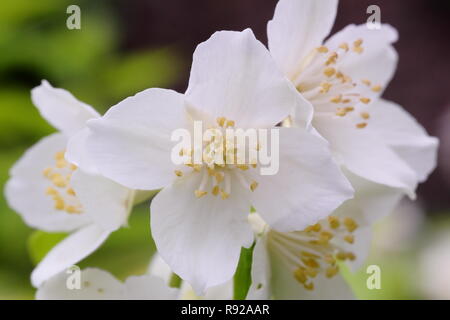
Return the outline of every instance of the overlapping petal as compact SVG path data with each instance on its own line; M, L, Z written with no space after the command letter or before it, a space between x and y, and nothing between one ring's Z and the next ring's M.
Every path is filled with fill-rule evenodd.
M192 108L203 114L209 116L209 122L215 123L216 118L225 117L236 122L236 126L242 128L265 128L274 126L286 118L294 107L302 110L305 121L310 117L312 111L308 103L299 96L279 70L264 45L256 40L251 29L247 29L242 32L221 31L212 35L210 39L199 45L194 52L193 61L188 89L186 93L186 98Z
M269 21L267 30L268 36L268 45L271 53L283 72L291 80L301 70L302 64L313 49L321 45L333 26L337 10L338 0L304 0L300 1L296 0L280 0L276 7L273 19Z
M71 135L84 128L87 120L101 116L90 106L78 100L69 92L63 89L57 88L53 88L47 81L43 80L40 86L37 87L32 90L32 101L39 110L42 116L53 126L60 131L68 135Z
M188 120L182 95L170 90L156 89L148 89L124 100L109 110L102 119L88 121L88 125L93 133L88 142L88 149L97 168L101 174L123 185L133 189L152 190L161 188L173 181L175 164L171 160L171 153L173 146L171 139L172 132L176 129L186 128Z
M153 200L151 206L151 220L152 232L158 251L162 257L170 266L174 272L191 284L197 294L203 294L205 289L225 282L230 279L233 275L238 263L241 247L249 247L252 243L253 238L250 226L247 221L247 214L251 208L247 198L242 197L238 184L232 186L233 190L229 198L225 200L209 195L200 199L195 197L194 190L198 188L201 176L197 174L196 176L180 179L162 190Z

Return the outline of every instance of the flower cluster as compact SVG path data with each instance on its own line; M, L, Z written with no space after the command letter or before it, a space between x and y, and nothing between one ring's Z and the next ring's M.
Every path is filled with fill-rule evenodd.
M404 195L414 198L417 185L426 179L436 164L437 139L432 137L400 106L381 97L397 66L397 54L393 47L398 35L390 25L383 25L377 30L351 25L325 40L331 30L337 10L337 0L280 0L268 25L268 49L257 40L249 28L241 32L219 31L198 46L194 52L188 88L185 93L156 88L147 89L116 104L102 116L64 90L54 88L46 81L32 91L32 100L44 118L59 131L32 146L12 169L5 191L9 203L31 227L51 232L70 232L69 236L56 245L38 265L31 275L32 284L38 288L37 298L48 299L76 298L147 299L183 298L197 296L231 298L236 281L232 281L243 249L251 253L251 281L246 298L253 299L353 298L338 268L345 262L353 268L360 266L368 252L371 225L382 216L390 213ZM133 205L155 190L158 194L150 201L151 232L158 251L148 275L130 278L122 284L104 270L84 269L82 290L67 290L64 271L96 250L112 233L126 224ZM204 128L222 131L228 128L276 130L279 137L277 148L280 169L273 175L261 174L259 161L253 159L246 165L214 162L210 154L200 154L200 163L174 163L172 156L174 146L172 133L179 128L195 134L195 122L201 122ZM178 155L191 158L199 151L194 148L181 148ZM182 278L182 284L175 289L168 286L172 277ZM235 154L235 148L224 145L227 153Z

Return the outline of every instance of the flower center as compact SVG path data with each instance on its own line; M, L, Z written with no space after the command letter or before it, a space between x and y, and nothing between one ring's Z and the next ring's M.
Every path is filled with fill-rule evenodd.
M314 290L314 284L313 280L320 272L324 273L327 278L331 278L336 275L339 271L338 261L353 260L356 258L354 253L343 248L345 244L353 244L355 240L352 232L357 229L358 225L353 219L348 217L342 218L335 216L329 216L328 219L322 220L316 224L308 227L301 231L286 233L282 233L271 229L268 235L269 239L268 243L272 247L274 254L278 255L291 271L295 279L308 290Z
M362 129L367 126L370 115L368 107L371 101L370 96L381 91L382 87L377 84L373 84L369 79L353 79L342 71L340 67L350 60L354 59L358 59L360 55L364 53L363 39L356 39L351 46L347 43L343 43L332 51L325 46L318 47L307 57L303 63L299 73L292 79L298 91L302 93L305 98L313 102L317 114L324 113L333 114L340 117L351 116L355 123L356 128Z
M175 175L180 178L190 172L196 173L201 175L201 181L194 193L198 199L207 195L218 196L222 199L228 199L231 193L232 180L236 180L247 189L253 192L257 188L258 183L249 177L247 173L250 170L257 169L258 166L256 157L256 153L259 149L258 144L247 148L245 139L243 140L238 139L234 134L231 136L227 133L235 128L235 121L222 117L216 118L217 127L207 129L209 136L206 142L204 142L201 156L202 164L194 164L194 148L180 150L180 156L185 156L186 160L183 166L174 171ZM249 152L248 157L245 155L248 149L253 149L254 152Z
M45 194L53 199L55 209L59 211L63 211L70 214L82 214L82 207L77 198L75 192L70 185L70 181L72 174L77 168L76 166L67 162L64 157L66 151L61 151L56 153L54 157L55 161L55 167L49 167L43 170L43 175L50 183L45 192Z

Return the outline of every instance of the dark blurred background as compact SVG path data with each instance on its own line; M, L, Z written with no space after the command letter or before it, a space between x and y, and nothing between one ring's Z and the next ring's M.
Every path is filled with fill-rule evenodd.
M30 89L39 84L42 79L47 79L55 86L67 89L80 99L103 112L122 99L148 87L163 87L182 91L186 89L192 53L198 43L204 41L216 30L240 30L250 27L263 43L267 44L266 23L273 15L276 0L164 0L120 0L104 1L44 0L40 1L18 0L2 0L0 4L0 188L8 178L8 169L27 148L53 130L39 115L31 103L29 95ZM428 219L435 217L450 217L450 87L449 83L450 61L449 57L450 1L434 0L401 0L367 1L341 0L333 33L352 23L361 24L367 21L366 7L375 4L381 8L381 20L394 26L399 31L400 39L395 45L400 57L397 73L383 96L400 104L417 118L429 133L441 138L440 164L428 181L419 187L419 200ZM0 298L29 298L34 295L27 279L33 266L46 252L41 247L51 247L60 236L33 232L7 206L0 196ZM88 259L85 265L105 266L120 278L134 272L143 272L154 248L148 241L148 216L146 207L141 207L132 218L131 225L135 230L118 231L100 251ZM66 25L66 9L72 3L81 7L81 30L67 30ZM119 248L128 254L118 259L116 253Z

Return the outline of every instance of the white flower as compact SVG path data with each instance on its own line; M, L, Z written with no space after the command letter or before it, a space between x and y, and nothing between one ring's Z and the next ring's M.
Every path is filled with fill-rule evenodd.
M370 245L370 228L359 224L349 214L354 212L348 204L352 201L343 206L346 209L336 213L303 230L286 233L277 231L272 229L264 223L257 213L251 214L249 218L253 225L258 237L254 248L251 275L253 281L246 299L327 299L354 299L353 292L339 273L339 261L346 261L353 268L359 267L367 256Z
M68 288L67 283L73 276L64 272L60 273L53 277L38 288L36 295L36 300L163 300L176 299L179 294L179 289L169 287L162 278L150 274L139 276L134 276L128 277L124 283L118 280L108 272L94 268L88 268L80 271L80 288Z
M130 188L146 190L164 188L153 200L151 206L151 219L152 231L159 253L175 272L190 283L199 295L208 287L223 283L231 278L236 268L242 246L249 247L253 241L253 235L247 221L247 216L251 205L255 206L267 222L275 229L285 231L302 229L327 215L352 195L352 189L330 157L327 143L321 138L307 131L311 110L305 106L302 99L278 70L264 46L256 40L250 29L242 32L219 32L198 46L194 54L189 87L185 95L162 89L149 89L125 100L110 109L102 119L88 121L91 132L87 147L99 171L105 176ZM220 165L176 165L171 160L172 147L171 134L175 129L184 128L190 131L194 120L202 121L204 128L212 127L221 130L226 126L248 129L272 128L286 117L294 107L302 111L304 126L293 129L280 128L280 171L274 175L260 175L258 170L248 166Z
M43 81L41 85L32 90L32 100L44 118L60 131L42 139L28 150L9 172L11 176L5 188L6 198L11 208L18 212L29 226L49 232L70 232L71 234L54 247L32 272L32 282L34 286L40 286L42 282L81 260L99 247L111 233L126 223L129 211L133 203L134 192L103 177L79 170L77 166L67 161L65 155L69 139L83 131L87 120L99 117L98 113L89 106L77 100L68 91L52 88L48 82Z
M312 105L315 111L313 125L324 138L330 142L330 146L337 161L352 173L368 181L394 188L413 197L418 182L423 182L436 165L437 139L428 136L424 129L404 110L394 103L379 98L393 75L397 64L397 55L392 45L397 39L397 31L384 23L379 30L371 30L365 25L350 25L324 41L333 26L337 8L338 0L280 0L277 5L273 19L268 24L268 36L269 50L281 69L297 89ZM297 121L295 112L289 122L294 125Z
M233 300L233 279L219 285L208 288L203 296L198 296L193 289L187 282L183 281L179 290L178 299L183 300ZM157 276L163 279L166 283L170 283L171 278L174 276L173 272L160 256L159 254L155 254L151 262L148 273Z
M419 256L418 263L418 285L427 299L450 300L450 252L449 248L450 244L450 234L448 230L443 228L442 230L436 231L431 240L422 251Z

